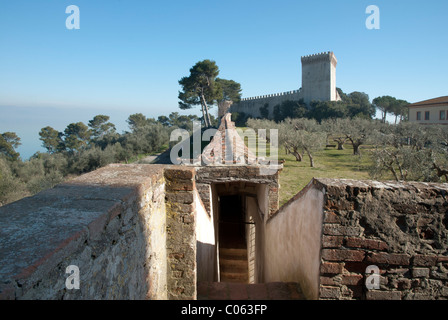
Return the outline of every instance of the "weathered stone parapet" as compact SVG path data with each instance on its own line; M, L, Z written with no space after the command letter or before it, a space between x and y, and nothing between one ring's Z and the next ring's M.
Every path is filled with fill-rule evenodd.
M0 299L196 299L196 266L195 211L194 194L195 190L194 169L185 167L150 165L111 165L84 175L36 195L0 208ZM66 289L65 282L69 275L64 272L69 265L78 266L80 273L80 289Z
M387 182L317 179L313 185L325 191L321 262L320 299L366 299L370 300L409 299L448 299L448 184L409 182ZM376 265L380 271L380 289L367 289L365 284L367 278L366 267Z
M163 191L163 172L161 167L140 165L112 165L80 177L49 190L0 208L0 298L2 299L166 299L166 265L164 236L166 231L158 227L164 226L165 210ZM80 273L80 288L70 290L64 285L68 276L65 272L68 265L78 266Z

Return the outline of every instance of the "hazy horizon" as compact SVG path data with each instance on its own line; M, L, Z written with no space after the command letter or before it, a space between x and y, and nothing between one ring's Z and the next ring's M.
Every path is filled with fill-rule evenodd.
M189 69L197 62L204 59L215 60L220 70L219 77L234 80L241 84L244 98L294 90L301 86L301 56L333 50L337 59L336 85L346 93L357 91L368 93L370 100L380 96L389 95L412 102L448 95L447 84L448 64L446 60L448 25L445 18L448 7L448 1L395 1L377 0L373 2L364 0L338 2L329 0L310 1L288 0L229 1L217 2L204 0L163 2L138 0L122 2L75 0L45 1L23 0L0 2L0 103L2 114L0 121L0 132L13 131L19 135L23 144L18 150L24 159L41 149L38 131L48 125L62 131L69 123L81 121L86 123L97 114L108 114L119 131L127 129L126 118L131 114L140 112L149 117L155 117L173 112L199 114L200 107L186 112L178 108L179 79L189 74ZM66 8L71 5L79 6L80 13L80 30L69 30L66 26ZM368 30L366 8L373 4L380 9L380 29Z

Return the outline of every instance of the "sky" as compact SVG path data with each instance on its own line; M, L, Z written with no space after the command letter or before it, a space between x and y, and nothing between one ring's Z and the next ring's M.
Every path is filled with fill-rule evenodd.
M24 160L37 151L43 151L38 134L41 128L49 125L61 132L69 123L81 121L86 123L97 114L108 114L120 133L127 129L126 119L131 114L139 112L154 118L174 112L199 114L199 108L187 111L178 109L179 78L189 75L189 69L197 62L204 59L215 60L220 70L219 77L234 80L242 84L243 97L248 97L294 90L301 86L301 56L333 50L338 60L336 76L337 86L347 93L358 91L367 93L372 101L377 96L389 95L412 102L448 95L448 23L448 1L382 0L317 0L313 1L297 0L206 0L182 1L124 0L0 0L0 133L13 130L22 138L22 145L18 149ZM367 29L366 20L371 15L365 12L369 4L379 7L380 29ZM80 29L67 29L66 22L70 15L65 9L75 4L80 10Z

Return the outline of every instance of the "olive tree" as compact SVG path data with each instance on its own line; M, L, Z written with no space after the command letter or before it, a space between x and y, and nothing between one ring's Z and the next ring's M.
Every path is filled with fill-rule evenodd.
M326 133L323 131L321 126L313 119L300 118L294 119L289 119L289 118L279 124L279 141L295 156L297 161L302 161L304 153L306 153L310 161L310 166L314 168L314 153L317 151L322 150L325 145L326 139Z

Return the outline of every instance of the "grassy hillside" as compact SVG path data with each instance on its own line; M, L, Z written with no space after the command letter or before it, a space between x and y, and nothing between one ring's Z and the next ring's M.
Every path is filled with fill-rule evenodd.
M350 144L346 144L346 150L338 150L335 148L327 148L315 154L315 168L309 167L309 161L307 156L304 157L302 162L297 162L294 156L285 154L284 148L280 148L279 153L279 159L285 159L284 168L280 174L280 206L285 203L302 189L314 178L333 178L356 179L370 179L368 172L368 167L371 161L367 153L368 151L364 149L364 154L360 156L354 156Z

